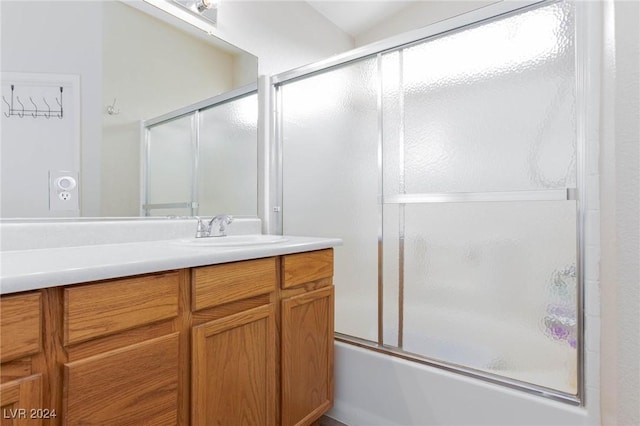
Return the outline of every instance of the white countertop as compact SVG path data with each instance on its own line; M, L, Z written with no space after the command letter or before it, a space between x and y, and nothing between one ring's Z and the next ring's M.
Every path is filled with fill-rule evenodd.
M38 289L176 269L193 267L310 251L334 247L342 244L341 239L286 236L286 241L271 244L237 247L199 247L181 244L179 240L166 240L39 249L4 251L0 253L0 294L5 294Z

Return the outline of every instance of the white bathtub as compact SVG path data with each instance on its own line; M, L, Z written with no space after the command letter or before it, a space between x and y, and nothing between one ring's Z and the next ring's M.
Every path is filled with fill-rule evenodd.
M587 408L573 406L431 367L388 356L337 341L335 347L335 405L328 415L351 426L438 425L563 425L593 425L599 423L599 418L590 414Z

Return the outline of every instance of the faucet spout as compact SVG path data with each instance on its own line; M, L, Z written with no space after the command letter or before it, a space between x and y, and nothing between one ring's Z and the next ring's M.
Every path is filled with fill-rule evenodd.
M229 215L223 215L215 215L209 222L205 222L200 218L198 218L197 229L196 234L196 238L213 237L217 237L226 236L227 226L233 222L233 217Z
M226 236L226 230L227 226L233 222L233 217L229 215L217 215L212 218L209 223L209 236L213 237Z

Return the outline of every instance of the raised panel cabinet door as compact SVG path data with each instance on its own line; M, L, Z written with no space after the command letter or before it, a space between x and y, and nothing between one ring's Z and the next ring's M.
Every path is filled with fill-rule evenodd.
M2 336L0 340L0 362L5 362L36 353L41 351L42 343L42 324L41 326L42 297L40 293L28 293L26 294L3 296L0 300L0 328Z
M333 403L334 315L334 286L320 289L282 300L282 350L281 354L282 426L310 425L331 407Z
M64 365L64 383L63 406L66 424L73 425L139 425L143 424L164 425L177 425L179 367L179 332L117 349Z
M0 385L0 406L2 411L1 426L37 426L41 425L43 420L54 419L58 414L53 410L45 410L42 404L42 378L41 374L34 375L8 382Z
M276 347L275 328L275 307L271 304L252 309L203 324L193 328L192 341L192 410L191 417L193 425L220 426L234 425L241 426L275 426L276 391L275 352Z

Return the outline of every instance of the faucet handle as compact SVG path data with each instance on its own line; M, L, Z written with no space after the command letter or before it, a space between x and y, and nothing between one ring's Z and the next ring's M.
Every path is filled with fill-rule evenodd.
M195 237L198 238L208 237L210 233L210 228L209 224L204 221L200 217L196 216L197 222L197 226L196 233Z

